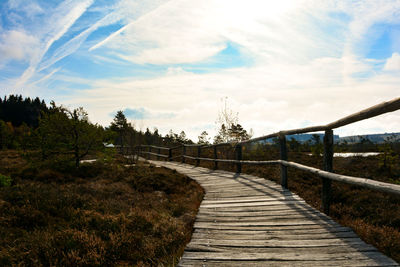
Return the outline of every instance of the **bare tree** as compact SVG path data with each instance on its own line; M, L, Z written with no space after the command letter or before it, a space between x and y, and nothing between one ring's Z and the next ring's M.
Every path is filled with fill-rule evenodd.
M222 99L223 103L223 107L219 112L218 117L216 121L218 134L214 138L214 143L238 142L250 139L252 135L252 129L250 129L249 133L238 123L239 119L238 118L238 112L235 112L227 106L227 97Z

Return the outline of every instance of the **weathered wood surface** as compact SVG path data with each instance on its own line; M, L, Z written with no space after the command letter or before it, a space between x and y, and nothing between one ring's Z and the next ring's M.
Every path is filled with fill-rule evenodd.
M178 266L399 266L395 261L377 251L374 247L365 243L349 228L343 227L307 204L301 198L271 181L250 175L233 173L224 171L216 171L175 162L151 161L155 164L173 169L194 179L204 188L206 193L199 210L194 226L194 231L190 242L187 246Z

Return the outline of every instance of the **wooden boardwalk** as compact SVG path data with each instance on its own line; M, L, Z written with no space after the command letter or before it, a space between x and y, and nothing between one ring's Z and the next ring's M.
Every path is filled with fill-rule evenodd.
M173 169L194 179L205 189L205 195L200 207L194 226L194 231L190 242L187 246L178 266L399 266L396 262L379 252L372 246L365 243L350 229L340 225L310 206L301 198L273 182L255 176L243 174L237 175L231 172L223 171L214 171L204 168L173 162L150 161L155 164Z

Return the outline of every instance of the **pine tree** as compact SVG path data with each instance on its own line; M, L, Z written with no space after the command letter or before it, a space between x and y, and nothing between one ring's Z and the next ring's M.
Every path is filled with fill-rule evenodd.
M124 111L118 111L113 120L113 122L111 122L110 129L111 130L117 133L117 137L115 141L115 144L117 144L121 146L123 148L126 143L126 134L128 130L128 125L127 120L123 112Z

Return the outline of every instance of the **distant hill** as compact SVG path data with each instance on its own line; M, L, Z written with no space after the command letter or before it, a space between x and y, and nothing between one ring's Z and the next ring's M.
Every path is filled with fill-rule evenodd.
M289 135L287 136L287 140L291 140L291 138L292 138L301 143L304 143L308 141L313 141L313 136L315 135L319 136L320 141L323 142L324 134L298 134L296 135ZM335 143L339 141L339 135L334 135L334 141Z
M340 137L339 135L334 135L334 143L339 143L339 144L343 143L352 144L366 142L370 142L376 144L380 144L388 141L395 142L400 142L400 133L383 133L385 134L380 134L360 135ZM314 141L313 136L315 135L319 136L320 141L323 142L324 134L320 133L318 134L304 134L290 135L286 136L287 140L291 140L292 138L301 143L311 142L312 144ZM261 142L269 143L273 143L273 139L269 139Z
M383 133L385 134L380 134L360 135L352 136L340 137L339 139L339 143L343 143L347 142L349 144L359 143L363 142L367 142L369 141L375 144L380 144L388 141L391 142L399 142L400 140L400 133Z

